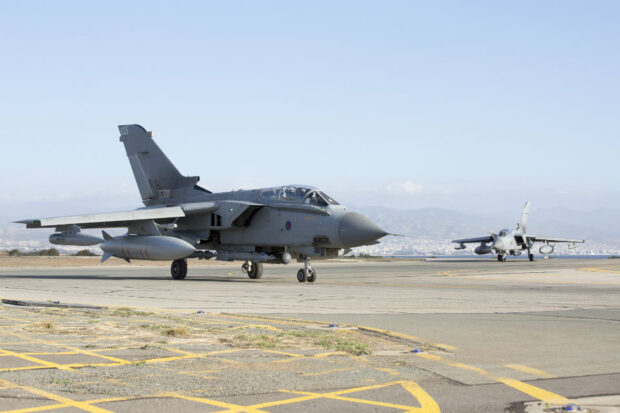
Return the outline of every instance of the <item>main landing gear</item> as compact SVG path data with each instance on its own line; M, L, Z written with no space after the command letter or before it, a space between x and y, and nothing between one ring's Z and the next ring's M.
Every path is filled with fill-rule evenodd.
M310 260L307 256L304 260L304 268L299 270L297 273L297 278L299 282L303 282L307 281L313 283L316 279L317 275L316 270L313 269L310 264Z
M187 272L187 261L188 260L184 259L173 260L171 267L171 274L174 280L181 280L186 278Z
M532 251L528 250L528 255L529 261L534 261L534 254L530 252Z
M498 257L498 262L506 262L506 254L499 253L497 259Z
M250 279L260 279L263 274L263 263L261 262L246 261L242 266L242 271L247 274Z

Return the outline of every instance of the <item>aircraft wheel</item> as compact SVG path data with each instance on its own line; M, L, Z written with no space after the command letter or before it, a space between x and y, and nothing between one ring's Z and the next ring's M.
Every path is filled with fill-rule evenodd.
M300 269L297 274L297 278L299 282L303 283L304 282L307 280L307 276L305 271L304 269Z
M529 261L534 261L534 254L530 253L531 254L528 254Z
M307 281L311 283L313 283L316 279L317 275L316 270L312 269L307 278Z
M174 280L181 280L186 278L187 272L187 263L186 259L181 259L179 260L175 260L172 262L171 269L171 274Z
M263 263L258 263L252 262L251 266L247 272L249 278L252 279L259 279L262 277L263 273Z
M498 254L497 258L498 262L502 262L502 254Z

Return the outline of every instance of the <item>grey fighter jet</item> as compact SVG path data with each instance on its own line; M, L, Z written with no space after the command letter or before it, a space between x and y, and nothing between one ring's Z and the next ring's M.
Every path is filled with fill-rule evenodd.
M319 189L303 185L293 185L219 193L213 193L198 185L199 176L188 177L181 175L152 138L152 134L139 125L121 125L119 131L145 207L129 211L54 218L43 218L18 221L30 228L55 228L56 233L50 236L50 243L65 245L99 245L103 252L102 262L112 256L127 260L172 260L171 272L173 279L184 279L187 274L187 258L245 261L241 268L252 280L263 276L263 263L289 264L293 258L305 265L297 273L298 282L315 282L318 273L310 266L310 260L336 257L358 246L374 244L388 233L366 217L349 210ZM127 228L127 235L113 237L102 231L103 239L81 233L81 229L108 228Z
M569 248L575 248L577 243L583 243L585 240L568 239L553 237L539 237L526 234L526 227L530 206L530 202L526 202L520 221L515 230L503 229L496 234L492 233L486 236L454 240L451 242L460 244L454 248L461 251L466 248L465 244L470 243L480 243L480 245L473 250L478 255L493 253L498 253L498 261L505 262L508 254L515 256L521 255L522 251L527 250L529 261L534 261L534 255L531 251L534 243L539 242L543 243L539 250L540 254L551 254L554 250L554 243L564 242L569 243Z

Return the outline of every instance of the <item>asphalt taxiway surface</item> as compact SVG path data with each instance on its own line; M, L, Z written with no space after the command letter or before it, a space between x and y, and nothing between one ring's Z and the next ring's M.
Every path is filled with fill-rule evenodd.
M442 411L522 411L528 402L530 410L559 407L573 402L596 411L607 411L618 399L600 397L620 395L620 261L608 259L557 259L500 263L490 260L456 260L314 263L318 273L317 282L300 284L295 277L297 266L266 266L263 280L249 280L235 266L191 266L185 281L172 281L167 268L146 267L29 269L25 268L0 268L0 298L83 303L107 306L126 306L174 314L229 313L253 323L288 319L309 320L331 324L369 327L371 333L390 335L408 348L385 359L369 358L369 363L384 376L369 373L364 365L327 369L286 391L296 391L295 397L309 397L298 402L279 405L271 399L284 397L277 387L266 385L262 396L241 391L224 399L236 406L233 411L257 411L265 402L264 411L302 411L316 409L362 411L437 411L434 404ZM370 403L356 403L348 395L363 394ZM74 408L90 411L87 403Z

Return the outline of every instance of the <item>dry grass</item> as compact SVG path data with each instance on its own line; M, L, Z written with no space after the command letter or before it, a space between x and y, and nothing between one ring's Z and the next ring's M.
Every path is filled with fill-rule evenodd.
M48 331L48 332L57 330L56 329L56 325L54 321L50 320L43 320L45 321L41 321L34 324L33 327L35 327L35 330L42 331Z

